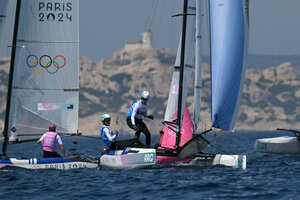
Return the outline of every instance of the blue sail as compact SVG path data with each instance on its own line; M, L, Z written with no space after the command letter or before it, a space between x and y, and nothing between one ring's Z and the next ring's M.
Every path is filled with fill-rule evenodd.
M242 93L245 74L245 66L244 64L248 46L248 26L249 22L248 11L248 1L244 0L211 0L209 5L210 17L210 26L211 36L210 40L211 46L211 74L212 100L211 111L212 127L219 128L225 130L233 131L238 113Z

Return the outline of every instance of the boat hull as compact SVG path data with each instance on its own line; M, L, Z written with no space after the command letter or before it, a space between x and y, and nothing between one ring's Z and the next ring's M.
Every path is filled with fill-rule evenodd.
M106 167L116 169L125 169L142 168L150 166L155 165L156 161L156 153L155 149L143 148L127 148L123 150L110 151L103 153L100 157L99 166L102 167Z
M157 156L157 162L158 164L167 163L188 163L192 161L192 159L182 158L167 156Z
M264 138L256 140L255 144L254 149L256 152L270 153L279 154L285 154L300 153L300 143L297 139L297 137L285 136L281 136L283 137L265 138Z
M241 168L244 170L246 169L246 165L247 161L246 155L232 155L214 154L200 154L190 162L190 165L201 166L221 165L236 168Z
M95 160L85 159L78 156L71 156L67 158L27 158L23 159L11 158L1 158L0 163L0 168L11 166L9 167L17 167L29 169L51 169L66 170L70 169L87 168L97 168L98 164L97 160Z
M168 150L170 151L159 149L157 149L157 163L159 164L166 163L171 164L186 163L190 165L201 166L222 165L231 167L235 168L239 168L246 169L246 159L247 161L246 155L230 155L216 154L200 153L196 153L192 155L188 158L180 158L174 151Z

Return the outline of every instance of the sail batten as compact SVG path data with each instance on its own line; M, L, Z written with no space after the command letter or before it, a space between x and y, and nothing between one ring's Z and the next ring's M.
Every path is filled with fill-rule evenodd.
M14 86L13 89L17 89L32 90L56 90L71 91L79 91L79 88L42 88L26 87Z
M19 39L18 42L34 43L79 43L79 40L60 40L62 41L58 40L29 40Z

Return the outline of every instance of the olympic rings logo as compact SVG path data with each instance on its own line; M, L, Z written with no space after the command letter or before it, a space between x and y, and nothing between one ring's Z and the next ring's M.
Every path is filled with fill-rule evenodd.
M44 55L39 58L35 55L31 54L26 59L26 63L29 68L32 68L33 72L37 74L42 74L45 70L50 74L54 74L58 72L58 70L66 66L66 59L64 56L60 55L58 55L52 59L49 55ZM56 68L55 71L51 70L49 70L49 67L53 66L52 65ZM40 71L35 68L39 65L43 68Z

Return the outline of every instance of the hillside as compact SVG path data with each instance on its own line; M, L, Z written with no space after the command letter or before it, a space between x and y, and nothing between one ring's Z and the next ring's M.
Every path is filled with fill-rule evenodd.
M104 59L96 64L92 64L91 60L84 56L80 56L80 114L79 131L87 135L98 134L99 130L99 118L102 113L110 113L113 117L113 126L126 132L131 132L125 123L126 114L133 100L140 97L140 93L144 90L149 90L151 94L149 113L153 113L155 120L151 121L145 120L149 126L150 130L153 134L157 133L161 127L161 123L166 105L175 56L169 49L152 49L145 51L128 51L122 50L114 53L111 59ZM277 127L288 128L300 128L300 80L295 73L295 69L299 69L299 66L293 66L293 62L284 62L277 66L270 67L262 70L252 68L247 70L243 96L238 119L236 126L236 130L273 130ZM203 64L203 71L202 114L201 130L210 125L210 106L209 102L210 96L210 84L209 65ZM0 78L1 106L0 104L1 130L2 128L5 109L7 76L9 63L9 59L0 59ZM188 98L188 105L191 110L193 106L193 99L190 95ZM193 84L193 78L190 83Z

